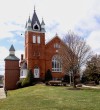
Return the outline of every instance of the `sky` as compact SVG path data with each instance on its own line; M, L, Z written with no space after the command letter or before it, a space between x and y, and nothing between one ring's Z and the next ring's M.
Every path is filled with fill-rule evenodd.
M41 23L43 17L45 24L46 32L46 42L53 38L55 36L56 32L60 38L63 38L70 30L86 39L88 45L90 46L94 53L99 54L100 54L100 0L0 0L0 74L4 74L4 66L5 64L3 59L9 55L9 49L12 43L14 45L16 52L16 56L20 58L20 54L24 54L24 38L25 28L26 20L27 22L29 16L32 17L34 10L34 5L38 17Z

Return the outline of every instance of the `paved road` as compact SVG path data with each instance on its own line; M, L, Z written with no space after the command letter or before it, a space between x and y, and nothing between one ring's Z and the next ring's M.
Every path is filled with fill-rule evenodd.
M6 98L5 91L4 93L4 88L0 88L0 99Z

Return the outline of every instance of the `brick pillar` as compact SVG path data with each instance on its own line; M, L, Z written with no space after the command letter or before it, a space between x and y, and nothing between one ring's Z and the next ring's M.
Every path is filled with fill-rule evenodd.
M17 88L16 84L19 79L20 75L19 62L20 61L17 61L5 60L5 81L4 79L5 83L5 89L8 90L12 90Z

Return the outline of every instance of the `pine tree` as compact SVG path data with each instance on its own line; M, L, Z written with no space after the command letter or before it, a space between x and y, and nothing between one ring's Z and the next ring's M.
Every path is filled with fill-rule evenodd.
M52 80L52 75L50 69L48 69L45 75L45 81L49 81Z

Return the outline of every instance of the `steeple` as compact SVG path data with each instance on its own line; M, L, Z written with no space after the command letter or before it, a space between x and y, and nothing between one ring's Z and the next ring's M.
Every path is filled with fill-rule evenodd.
M41 26L38 18L35 10L35 6L34 8L34 13L32 17L32 19L31 26L34 31L40 31L41 30Z
M25 27L27 30L27 20L26 23Z
M27 26L27 30L32 30L31 24L30 15L28 21Z
M15 49L13 45L12 44L9 50L9 56L6 57L5 60L18 60L20 59L16 57L15 54Z
M15 55L15 50L13 45L12 44L9 50L10 55Z
M45 32L45 24L43 19L42 17L41 27L41 31L44 32Z
M26 23L25 27L26 31L35 31L44 33L45 31L45 24L43 18L42 19L41 25L40 22L36 13L35 6L34 7L34 12L31 20L29 15L29 17L27 22Z

